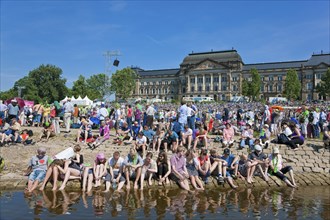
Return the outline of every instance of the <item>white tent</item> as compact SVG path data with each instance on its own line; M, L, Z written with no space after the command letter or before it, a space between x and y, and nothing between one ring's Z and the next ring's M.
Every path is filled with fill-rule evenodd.
M87 95L86 95L83 100L85 101L86 105L92 105L93 103L93 101L88 98Z
M67 96L62 100L60 101L60 105L62 105L67 101L68 97Z

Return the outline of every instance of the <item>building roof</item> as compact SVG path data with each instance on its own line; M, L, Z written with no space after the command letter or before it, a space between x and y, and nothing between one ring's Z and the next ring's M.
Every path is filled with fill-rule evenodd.
M300 61L296 61L278 62L261 63L249 64L245 64L243 67L243 71L245 71L249 70L253 68L260 70L267 69L278 69L295 68L299 68L307 62L307 60L304 60Z
M192 64L200 63L202 61L206 59L215 60L213 61L220 62L236 61L240 61L242 62L241 56L238 54L236 50L226 50L224 51L216 51L197 53L192 53L185 57L181 65Z
M141 76L141 77L152 76L158 76L173 75L173 76L179 73L180 69L178 68L174 69L169 69L153 70L142 70L142 72L140 68L137 73L137 74Z
M311 58L307 61L305 65L308 66L316 66L320 64L320 63L324 63L330 66L330 54L319 54L315 55L315 54L311 56Z

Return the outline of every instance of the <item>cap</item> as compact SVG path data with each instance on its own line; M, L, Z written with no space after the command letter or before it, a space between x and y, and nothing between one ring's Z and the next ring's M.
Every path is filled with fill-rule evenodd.
M97 159L100 160L104 159L105 157L104 153L98 153L97 155Z
M279 150L276 146L273 150L273 153L276 154L277 153L278 155L279 151Z
M230 149L226 148L226 150L225 148L223 153L229 155L230 153Z
M257 151L261 151L262 149L260 145L255 145L254 149Z

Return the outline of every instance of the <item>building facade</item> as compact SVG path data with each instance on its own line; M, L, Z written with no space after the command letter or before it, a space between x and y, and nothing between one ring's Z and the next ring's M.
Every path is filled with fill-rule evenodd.
M202 97L204 96L213 98L217 101L229 101L233 97L242 95L242 79L251 80L250 70L253 68L257 69L261 77L262 81L260 97L266 99L270 97L282 97L284 89L286 75L289 69L295 69L302 84L301 91L301 100L314 100L323 99L316 91L316 86L321 80L322 76L330 66L330 54L313 54L308 60L280 62L245 64L236 50L227 50L225 51L215 51L199 53L192 53L185 57L180 65L180 68L172 69L150 70L144 70L140 68L132 68L137 74L136 88L131 97L136 98L150 99L156 98L168 101L175 99L179 100L183 97Z

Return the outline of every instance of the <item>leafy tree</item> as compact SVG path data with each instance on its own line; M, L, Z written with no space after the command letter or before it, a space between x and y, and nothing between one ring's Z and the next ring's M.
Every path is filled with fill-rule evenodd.
M89 87L84 76L80 75L79 76L77 80L73 82L73 86L71 92L72 95L76 97L78 97L80 95L83 99L86 95L90 96L89 91Z
M17 91L14 90L14 88L13 88L9 89L10 90L0 92L0 100L4 100L4 101L13 97L16 97L17 95Z
M62 70L56 66L47 64L48 65L41 65L36 69L30 71L28 76L31 80L37 91L36 92L37 97L40 97L41 101L50 103L56 100L58 100L62 99L66 95L68 90L65 84L66 80L61 77L62 73Z
M116 96L120 97L118 98L127 99L131 95L135 88L136 84L135 80L137 76L135 72L131 69L129 68L125 68L121 70L117 70L115 74L112 75L111 80L111 91L112 91L116 92Z
M285 84L284 89L284 93L285 97L289 100L294 99L298 99L300 95L301 85L300 81L299 80L297 72L293 69L289 69L286 76Z
M330 69L329 67L327 71L321 78L321 80L320 84L317 85L316 90L316 91L321 94L319 95L326 97L330 97Z
M106 74L100 73L101 74L97 74L93 75L88 79L86 81L89 87L90 93L91 98L94 99L98 98L102 98L110 91L109 80L110 80L108 76Z
M262 84L260 75L257 70L257 69L254 68L250 70L250 72L252 76L252 80L253 81L249 82L249 87L248 92L251 97L252 95L252 100L255 100L259 98L261 84Z
M245 96L250 96L249 91L249 86L250 86L248 81L245 79L243 79L242 84L242 95Z

